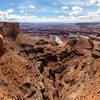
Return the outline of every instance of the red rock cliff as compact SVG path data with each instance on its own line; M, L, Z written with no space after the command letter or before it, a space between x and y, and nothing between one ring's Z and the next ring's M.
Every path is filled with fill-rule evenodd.
M19 24L20 23L12 23L4 22L0 22L0 32L4 37L8 37L8 36L13 38L17 38L15 37L20 33Z
M4 37L9 37L13 39L14 41L15 39L20 32L19 25L18 23L12 23L4 22L0 22L0 55L4 50L5 46L5 42Z

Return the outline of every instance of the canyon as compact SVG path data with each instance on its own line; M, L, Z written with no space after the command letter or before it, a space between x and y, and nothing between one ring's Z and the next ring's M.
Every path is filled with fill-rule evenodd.
M75 31L77 32L70 33L70 31L65 32L69 27L74 28L70 26L61 26L60 27L56 26L48 26L49 32L40 31L41 27L41 25L38 29L37 26L31 25L30 27L25 25L19 25L19 23L0 22L0 27L0 100L100 100L100 44L98 32L96 33L95 34L96 30L92 33L87 34L86 30L84 32ZM82 27L87 25L89 24L84 24L80 23L76 25L82 25ZM57 29L62 29L61 27L65 30L60 31ZM57 31L57 35L54 30L58 30ZM91 26L94 27L99 27L97 26ZM42 28L44 28L43 25Z

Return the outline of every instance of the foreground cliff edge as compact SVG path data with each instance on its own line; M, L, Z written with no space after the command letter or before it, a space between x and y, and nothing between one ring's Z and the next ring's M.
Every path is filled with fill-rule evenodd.
M21 34L20 32L19 25L18 23L2 23L4 22L0 23L0 100L100 100L100 51L99 47L94 48L96 47L93 41L89 39L87 39L80 37L77 39L73 39L66 43L63 43L57 46L54 46L49 43L49 41L40 41L36 42L29 37L29 36Z

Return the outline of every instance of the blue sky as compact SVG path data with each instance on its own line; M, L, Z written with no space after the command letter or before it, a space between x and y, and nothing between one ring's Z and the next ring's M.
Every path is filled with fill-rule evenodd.
M69 23L78 22L99 22L100 20L100 0L0 0L0 21L4 21L19 22L65 22Z

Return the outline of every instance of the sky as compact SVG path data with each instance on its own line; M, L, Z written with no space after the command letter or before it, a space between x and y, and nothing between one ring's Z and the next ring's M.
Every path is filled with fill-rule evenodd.
M20 22L36 22L34 23L41 22L60 22L69 23L86 22L100 22L100 0L0 0L0 21Z

